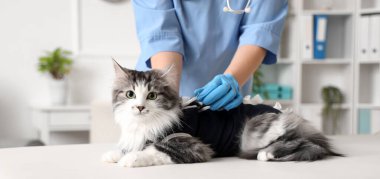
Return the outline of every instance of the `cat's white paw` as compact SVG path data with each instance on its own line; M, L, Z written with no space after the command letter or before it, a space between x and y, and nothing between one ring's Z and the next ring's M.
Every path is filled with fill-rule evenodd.
M122 157L118 163L119 166L126 167L142 167L158 165L174 164L174 163L171 159L171 157L164 153L159 151L153 146L148 146L145 150L141 151L133 152L128 153Z
M274 157L272 153L264 151L265 150L261 150L261 152L260 150L257 156L257 160L262 161L268 161L272 159L274 159Z
M266 151L259 151L258 155L257 156L257 160L262 161L268 161L267 155Z
M122 155L123 155L121 150L112 150L107 152L102 155L102 159L101 159L103 162L114 163L118 162L122 157Z
M132 152L128 153L124 156L122 157L118 163L119 166L124 167L143 167L152 165L151 161L143 152L139 151L140 152Z
M267 158L270 160L274 159L274 155L272 153L268 152L267 154Z

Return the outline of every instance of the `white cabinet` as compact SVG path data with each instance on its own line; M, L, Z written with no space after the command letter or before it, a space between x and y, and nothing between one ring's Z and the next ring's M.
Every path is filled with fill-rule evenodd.
M33 123L36 128L39 132L40 138L41 141L48 145L51 143L51 136L50 138L52 132L79 131L89 131L90 127L90 106L35 106L30 109L32 109L32 115Z

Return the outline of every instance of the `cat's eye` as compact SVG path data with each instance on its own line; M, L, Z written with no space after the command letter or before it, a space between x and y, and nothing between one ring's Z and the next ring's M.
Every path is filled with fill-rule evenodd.
M126 97L130 99L136 98L136 96L134 92L130 90L126 92Z
M147 95L147 99L150 100L155 100L157 97L157 93L153 92L151 92Z

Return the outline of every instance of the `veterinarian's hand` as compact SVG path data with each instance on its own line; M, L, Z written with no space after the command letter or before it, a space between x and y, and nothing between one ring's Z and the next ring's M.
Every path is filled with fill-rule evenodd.
M242 100L243 99L239 89L239 84L233 76L229 74L222 74L215 76L213 80L212 80L207 84L203 87L195 90L194 93L198 100L206 105L211 105L211 110L215 110L224 109L229 110L234 108L241 104Z

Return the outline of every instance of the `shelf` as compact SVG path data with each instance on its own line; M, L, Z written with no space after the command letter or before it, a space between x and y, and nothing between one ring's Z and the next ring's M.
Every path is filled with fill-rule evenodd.
M274 106L276 102L278 102L283 106L287 106L292 105L294 104L293 100L284 100L278 99L280 100L264 100L263 104L270 105L270 106Z
M367 9L362 9L360 12L361 15L367 15L376 14L380 14L380 8L371 8Z
M278 101L283 105L290 105L295 107L297 111L304 115L326 131L330 131L331 120L324 120L321 114L324 105L321 95L322 88L328 86L334 86L339 88L345 97L342 114L339 118L338 125L341 127L340 134L349 134L356 130L355 120L358 118L357 113L359 109L380 110L380 58L374 59L361 57L356 54L360 46L358 46L360 29L360 18L365 15L380 14L380 0L294 0L289 2L289 15L286 21L285 30L282 36L281 47L279 55L279 59L276 65L267 66L263 71L264 76L263 81L266 82L280 83L292 86L294 90L293 95L294 99L289 101ZM328 15L327 26L326 59L321 60L304 58L303 50L306 41L313 43L313 36L307 36L302 33L306 26L310 29L312 22L304 20L308 15ZM276 100L264 102L273 106ZM371 42L380 40L372 37ZM310 32L314 32L313 27Z
M358 62L360 64L379 64L380 62L380 60L376 59L359 59Z
M380 1L378 0L360 0L359 12L361 15L365 15L374 14L380 13Z
M305 11L321 12L325 14L326 12L329 13L333 13L350 12L352 13L353 12L355 3L354 0L301 0L303 1L302 4L303 5L302 9L307 10Z
M58 132L60 131L64 132L71 131L89 131L90 129L90 125L60 125L58 126L52 126L50 127L50 131Z
M88 105L56 105L58 106L50 105L32 105L31 108L35 110L44 111L55 111L59 112L60 111L88 111L90 110L90 106Z
M276 64L293 64L294 62L294 60L286 59L279 59Z
M347 65L351 64L351 59L340 59L332 58L328 58L323 60L318 60L312 59L314 60L308 60L304 59L302 62L302 64L338 64L338 65L340 64Z
M318 107L322 107L325 105L321 103L301 103L301 107L310 107L314 108ZM352 109L351 108L350 104L346 103L345 103L341 105L341 109L346 110ZM336 108L339 106L337 105L333 105L334 108Z
M357 107L357 108L364 109L380 109L380 104L376 104L366 103L359 103Z
M353 15L353 11L349 10L304 10L303 13L303 15L328 15L332 16L335 15L340 16L347 15L345 16L349 15Z

